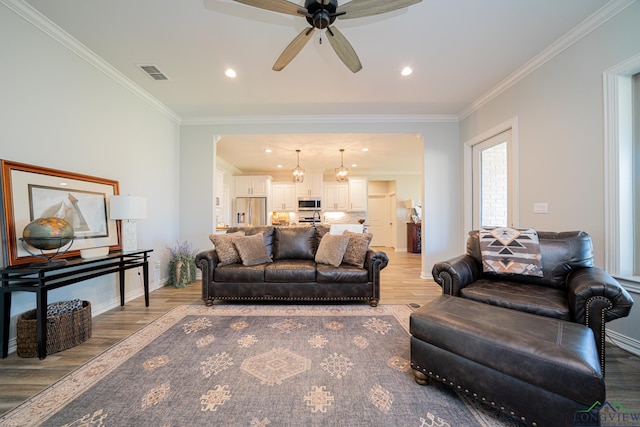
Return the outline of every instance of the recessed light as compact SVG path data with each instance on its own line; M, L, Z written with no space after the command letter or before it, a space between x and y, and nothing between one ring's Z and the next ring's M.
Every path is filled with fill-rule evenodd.
M225 71L225 75L230 78L235 78L237 74L236 75L236 71L230 68Z
M352 167L357 167L357 163L356 165L355 163L350 166Z
M278 167L276 168L281 168L284 166L280 164L276 166Z
M413 71L412 68L407 66L408 67L404 67L401 72L402 76L406 76L404 77L411 75Z
M369 149L365 147L366 148L362 148L363 153L364 152L368 152L369 150Z
M266 150L265 148L265 153L270 153L273 151L271 149L267 148Z

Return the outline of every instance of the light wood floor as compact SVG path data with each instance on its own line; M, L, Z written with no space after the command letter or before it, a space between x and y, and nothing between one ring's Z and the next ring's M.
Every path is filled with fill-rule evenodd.
M23 402L31 396L49 386L68 373L173 308L181 304L202 304L200 287L197 282L186 288L178 289L168 286L152 292L150 298L150 307L144 307L144 301L142 297L127 302L125 307L116 308L93 318L92 338L77 347L48 356L43 361L36 358L20 358L14 353L4 360L0 359L0 415ZM402 252L397 253L391 248L378 248L386 251L390 259L389 266L381 272L381 304L407 304L412 303L423 304L440 294L440 287L431 280L420 279L421 267L421 255ZM607 348L606 374L607 396L608 401L618 401L628 410L640 413L640 358L634 356L613 346Z

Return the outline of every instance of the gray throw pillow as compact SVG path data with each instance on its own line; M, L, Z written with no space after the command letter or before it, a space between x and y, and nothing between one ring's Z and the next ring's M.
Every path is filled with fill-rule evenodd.
M345 235L335 235L325 234L322 238L315 256L315 263L328 264L337 267L341 264L349 241L349 237Z
M263 233L259 233L254 235L237 237L232 240L239 254L244 266L249 266L273 262L267 251L264 239Z
M241 262L241 258L233 243L233 239L245 235L244 230L231 233L223 234L211 234L209 237L214 245L219 261L218 266L222 266Z
M356 233L346 230L342 233L350 238L343 259L343 263L360 267L364 267L364 263L369 246L373 236L371 233Z

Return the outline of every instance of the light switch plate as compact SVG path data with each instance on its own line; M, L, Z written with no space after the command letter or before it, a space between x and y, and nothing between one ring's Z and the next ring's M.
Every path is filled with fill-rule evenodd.
M544 202L540 202L542 203L534 203L533 208L533 213L536 214L547 214L548 212L548 203Z

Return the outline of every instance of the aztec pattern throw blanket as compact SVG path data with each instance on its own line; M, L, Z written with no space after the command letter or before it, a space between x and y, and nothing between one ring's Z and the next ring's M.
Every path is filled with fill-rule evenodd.
M543 277L539 240L537 232L533 229L529 228L488 227L479 229L480 246L484 272L499 274L514 274Z

